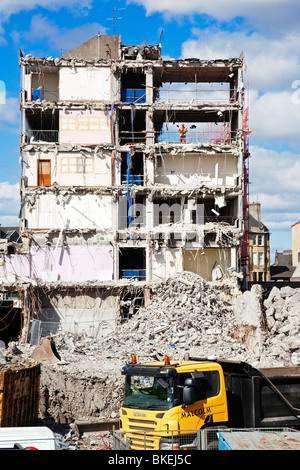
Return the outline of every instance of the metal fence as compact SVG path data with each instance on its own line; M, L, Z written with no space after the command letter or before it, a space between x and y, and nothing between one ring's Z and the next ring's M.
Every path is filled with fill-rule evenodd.
M121 431L112 430L113 446L113 450L183 450L187 451L192 450L219 450L219 432L229 431L237 433L242 432L252 432L254 431L280 433L288 431L292 431L299 432L286 427L278 428L250 428L246 429L221 427L219 428L209 428L200 430L170 431L155 431L155 433L144 432L130 433L125 433Z
M113 449L116 450L199 450L203 449L202 438L202 430L187 430L183 431L177 430L179 431L156 431L152 433L146 432L126 433L119 431L115 431L112 433L113 439Z

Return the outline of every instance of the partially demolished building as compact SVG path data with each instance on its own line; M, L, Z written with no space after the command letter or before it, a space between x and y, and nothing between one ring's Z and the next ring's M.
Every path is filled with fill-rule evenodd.
M114 329L117 320L132 314L136 306L146 302L151 292L151 284L185 270L195 272L207 280L216 280L231 272L242 272L247 260L247 237L245 226L248 172L247 117L243 79L244 58L209 60L196 59L164 60L161 55L161 45L147 46L123 45L120 36L102 36L98 35L59 58L40 58L20 53L21 85L20 99L21 115L21 198L20 223L22 247L6 257L0 268L7 279L13 274L12 285L19 280L23 295L23 336L27 337L34 325L46 331L83 331L95 337Z

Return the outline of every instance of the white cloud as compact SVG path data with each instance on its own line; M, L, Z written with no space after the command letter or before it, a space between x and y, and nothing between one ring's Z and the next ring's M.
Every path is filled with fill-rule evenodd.
M37 14L32 17L31 22L27 31L23 32L20 36L32 43L43 40L47 41L50 47L55 49L60 52L63 48L63 52L67 52L82 43L99 33L103 35L107 29L97 22L91 23L86 23L76 28L70 29L66 28L60 28L41 14Z
M287 34L280 38L266 38L262 35L256 32L249 34L241 31L237 32L222 31L213 27L208 29L202 30L196 27L192 31L194 38L186 41L182 44L182 57L197 57L207 59L216 59L230 57L238 57L244 49L247 69L245 76L245 80L249 81L251 88L267 91L277 91L283 89L290 90L294 80L300 79L299 49L298 46L300 39L300 34Z
M284 151L286 152L278 152L273 150L250 145L251 158L249 162L250 170L251 191L254 195L261 191L261 187L265 189L263 191L273 195L278 193L285 194L297 194L298 198L293 203L293 205L299 205L300 188L299 184L300 178L300 154Z
M18 225L18 217L20 206L20 198L19 183L11 184L7 182L0 182L0 224L3 226Z
M5 37L5 32L3 25L10 19L11 15L20 13L23 11L30 11L39 7L51 10L55 10L57 11L65 7L69 9L74 16L85 15L92 7L93 0L0 0L0 46L7 46L7 41ZM17 32L13 32L13 37L18 35Z
M19 132L20 126L20 117L19 102L17 98L13 98L5 96L5 99L2 105L0 101L0 118L1 132L9 130L15 132Z
M39 7L50 9L59 9L63 7L68 7L72 9L76 8L89 9L92 7L92 0L1 0L0 5L0 14L4 19L8 19L10 15L18 13L22 11L29 11Z
M261 205L263 223L272 231L285 231L288 238L291 230L291 225L300 220L300 189L299 185L300 175L300 155L289 152L278 152L263 148L250 146L251 153L250 164L250 202L255 201L259 201Z
M256 142L271 141L274 143L279 141L287 146L299 142L300 116L300 103L296 103L293 99L293 91L270 92L260 95L257 90L250 91L249 124L254 131L250 139Z
M10 184L10 183L6 181L4 182L0 182L0 201L11 200L15 201L19 200L20 195L19 188L19 183L14 184Z
M182 15L189 15L202 14L210 16L219 21L228 21L237 17L247 17L248 22L253 25L259 26L265 30L268 28L274 31L285 30L287 27L291 29L295 25L297 25L300 11L300 5L298 0L249 0L245 1L237 0L214 0L212 3L205 0L190 0L186 2L182 2L182 0L128 0L128 3L133 3L141 5L145 8L148 15L158 12L162 13L169 18L182 17Z
M183 42L182 47L182 57L190 57L209 58L213 59L231 57L238 57L244 49L247 70L244 76L244 84L247 90L249 86L250 105L249 122L254 132L250 138L256 142L261 142L273 140L287 142L298 141L300 124L300 69L298 45L300 41L300 34L288 34L280 39L268 39L257 33L247 34L243 32L234 32L224 31L214 28L210 28L204 31L194 28L193 33L196 38Z
M0 216L0 225L3 227L19 227L19 219L17 215L15 216L1 216L1 213Z
M300 216L300 209L299 204L295 198L295 194L285 194L281 193L271 194L267 194L263 192L257 192L256 198L261 204L263 208L265 214L267 214L269 220L273 220L275 217L277 222L278 213L283 221L288 222L290 225L296 222ZM293 208L295 210L293 213Z

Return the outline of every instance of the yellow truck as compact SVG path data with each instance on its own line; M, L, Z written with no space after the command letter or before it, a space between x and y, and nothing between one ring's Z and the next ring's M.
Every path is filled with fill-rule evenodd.
M165 450L183 449L188 437L191 444L197 437L197 430L223 428L264 428L285 427L300 429L300 368L276 368L259 370L244 362L238 362L215 359L191 358L181 361L171 361L168 356L162 362L138 363L136 357L132 356L131 361L123 367L122 373L125 377L125 396L120 412L120 428L131 449Z

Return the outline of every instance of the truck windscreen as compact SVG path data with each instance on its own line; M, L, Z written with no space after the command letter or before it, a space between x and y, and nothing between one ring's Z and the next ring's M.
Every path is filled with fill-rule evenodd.
M126 376L125 387L125 395L124 406L127 407L143 409L152 409L165 410L171 408L173 405L174 391L173 382L173 378L165 378L150 376L137 376L132 375Z

